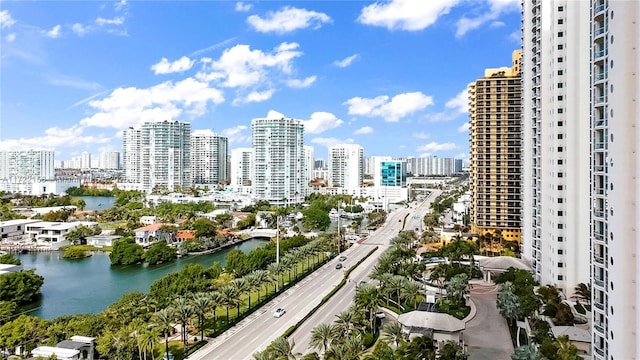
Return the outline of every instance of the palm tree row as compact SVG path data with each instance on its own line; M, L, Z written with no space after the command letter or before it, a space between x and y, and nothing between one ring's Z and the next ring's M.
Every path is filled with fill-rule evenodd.
M188 328L192 325L196 325L199 330L201 340L204 340L204 331L211 315L213 315L213 327L217 329L218 309L223 309L225 313L225 324L230 324L230 310L236 308L236 319L243 312L242 306L246 303L246 311L252 309L252 295L257 296L257 301L253 306L257 306L269 295L271 286L279 283L281 279L284 286L285 277L281 275L286 271L294 271L294 276L298 276L298 267L300 263L303 271L310 271L311 267L316 265L319 260L316 255L322 252L324 244L322 240L314 240L303 246L287 253L280 264L272 263L267 270L256 270L240 278L228 280L222 280L216 291L195 293L190 296L180 296L174 299L170 306L155 312L155 323L161 328L165 342L165 352L169 351L168 340L175 323L181 326L181 339L186 351L188 347ZM273 289L277 292L277 284Z

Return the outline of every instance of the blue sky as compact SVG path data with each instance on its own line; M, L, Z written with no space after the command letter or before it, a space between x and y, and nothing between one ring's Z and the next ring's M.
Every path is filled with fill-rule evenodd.
M122 151L122 130L149 121L170 119L191 122L193 130L210 129L229 138L231 149L251 146L251 119L278 113L305 121L305 144L315 147L315 158L326 158L328 146L339 143L354 143L362 145L366 156L451 156L468 158L468 146L466 85L484 74L484 68L510 66L511 52L520 46L520 0L485 0L299 1L262 1L117 1L62 1L0 2L0 149L55 149L57 160L66 160L83 152Z

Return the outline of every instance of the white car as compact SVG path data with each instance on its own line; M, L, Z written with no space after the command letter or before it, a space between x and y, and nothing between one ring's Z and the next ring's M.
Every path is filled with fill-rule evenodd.
M278 308L273 311L273 316L277 318L281 317L286 311L282 308Z

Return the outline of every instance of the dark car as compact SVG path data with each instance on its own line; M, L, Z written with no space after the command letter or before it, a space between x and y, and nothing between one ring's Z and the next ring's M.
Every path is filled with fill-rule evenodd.
M335 267L337 269L341 269L343 267L342 263L337 263Z

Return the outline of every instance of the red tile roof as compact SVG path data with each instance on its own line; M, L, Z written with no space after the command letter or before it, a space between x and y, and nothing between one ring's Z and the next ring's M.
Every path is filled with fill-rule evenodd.
M139 228L135 229L134 231L138 232L147 231L157 231L164 226L175 226L174 224L160 223L157 223L149 225Z
M195 231L189 230L182 230L184 231L179 231L175 236L175 238L180 239L194 239L195 237Z

